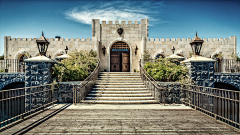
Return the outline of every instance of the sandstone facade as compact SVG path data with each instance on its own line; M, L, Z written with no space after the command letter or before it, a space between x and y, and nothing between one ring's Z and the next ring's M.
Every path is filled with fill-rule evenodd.
M130 71L132 72L134 69L139 70L139 61L143 54L145 50L148 50L153 58L160 54L166 57L172 54L171 49L173 45L176 48L175 53L180 54L186 58L190 57L190 53L192 53L192 51L189 43L191 42L195 35L190 38L149 38L148 29L148 19L142 19L140 25L137 20L133 22L131 21L126 22L124 21L114 21L116 22L110 21L108 22L104 21L100 22L99 19L92 19L92 38L86 38L88 39L80 38L72 39L66 38L62 38L58 39L50 38L48 40L50 43L47 53L49 55L53 58L64 53L65 46L68 46L70 52L76 49L81 50L88 50L88 51L92 49L98 52L98 55L101 60L101 67L100 71L106 70L110 72L110 50L112 45L116 42L121 41L127 43L130 48ZM11 36L4 36L4 52L5 56L9 59L19 59L23 54L28 52L32 56L38 56L38 51L36 43L37 38L11 38ZM204 41L202 51L202 55L206 57L211 57L217 54L222 53L225 58L231 58L231 54L236 52L236 45L237 43L236 36L231 36L228 38L203 38ZM118 34L117 29L121 27L123 30L122 36ZM105 54L104 56L103 52L102 47L106 47ZM199 33L198 37L205 37ZM136 52L135 50L137 46L138 50Z

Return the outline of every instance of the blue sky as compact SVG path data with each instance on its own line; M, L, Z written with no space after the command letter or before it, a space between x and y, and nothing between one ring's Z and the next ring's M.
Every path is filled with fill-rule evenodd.
M149 38L192 38L195 36L195 32L198 31L198 36L201 38L229 38L229 36L237 36L237 41L240 39L240 0L212 0L214 1L206 0L179 0L157 1L148 1L144 0L132 1L102 1L92 0L93 1L62 0L0 0L0 55L2 55L4 51L4 36L10 36L13 38L39 38L43 30L46 38L53 38L56 36L60 36L63 38L91 38L91 19L109 20L130 21L145 19L149 19ZM240 42L237 43L237 52L240 52Z

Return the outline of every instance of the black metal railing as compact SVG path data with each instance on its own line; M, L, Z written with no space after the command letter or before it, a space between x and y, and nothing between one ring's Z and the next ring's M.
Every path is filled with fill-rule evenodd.
M44 110L47 106L51 105L56 102L57 102L57 94L53 91L57 89L57 85L53 84L47 84L49 85L44 85L31 87L19 88L15 89L3 90L0 91L0 122L1 120L0 126L0 130L6 126L11 123L19 120L23 120L24 118L25 117L36 112L40 110Z
M232 72L230 73L236 72L240 72L240 61L238 61L235 59L225 59L225 72Z
M240 127L239 120L240 122L240 91L229 90L223 89L206 87L194 85L181 84L181 94L179 94L181 102L192 107L197 110L202 112L216 119L224 122L230 125L239 129ZM166 103L166 97L169 97L169 93L167 92L168 90L163 86L159 88L162 85L158 85L157 83L143 68L140 60L139 64L141 77L144 83L154 96L154 98L160 102L161 103Z
M219 59L217 60L216 60L214 64L214 68L215 72L219 72L219 73L223 72L222 69L223 60L221 59L222 60Z
M229 73L235 73L233 72L239 73L240 71L240 61L238 61L235 59L219 59L215 62L214 66L215 72L220 73L224 72Z
M99 74L100 60L101 59L98 59L98 63L94 70L93 71L81 84L77 85L73 85L73 102L75 105L81 101L86 97L93 87L97 79Z
M23 60L11 59L6 59L4 60L0 60L0 72L25 72L25 62Z
M216 119L224 122L230 125L239 129L240 125L239 123L240 119L239 113L240 111L240 91L229 90L223 89L214 88L198 86L194 85L188 85L184 84L183 86L182 84L182 103L183 103L192 107L197 110L202 112Z
M140 69L140 75L142 80L144 84L148 89L154 97L154 99L158 101L160 103L166 103L167 93L167 87L163 85L158 84L145 70L142 65L142 61L140 59L139 63Z

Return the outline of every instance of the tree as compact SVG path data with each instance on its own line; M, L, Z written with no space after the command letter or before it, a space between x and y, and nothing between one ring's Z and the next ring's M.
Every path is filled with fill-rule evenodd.
M98 61L96 52L91 50L90 52L85 51L81 50L82 51L75 50L68 55L72 56L68 58L63 60L57 64L54 65L53 70L53 74L57 81L81 81L85 79L94 69L96 66Z
M145 63L144 68L150 76L151 76L157 81L171 81L169 82L179 81L184 78L185 78L188 72L188 70L184 65L180 65L176 64L177 63L166 58L162 59L160 57L157 61L153 62L146 62L146 65Z

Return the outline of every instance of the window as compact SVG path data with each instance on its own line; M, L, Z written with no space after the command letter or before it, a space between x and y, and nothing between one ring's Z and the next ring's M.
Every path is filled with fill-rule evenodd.
M114 43L111 48L112 51L129 51L129 46L124 42L119 41L119 42Z
M158 54L155 58L156 59L160 58L164 58L166 57L162 54Z

